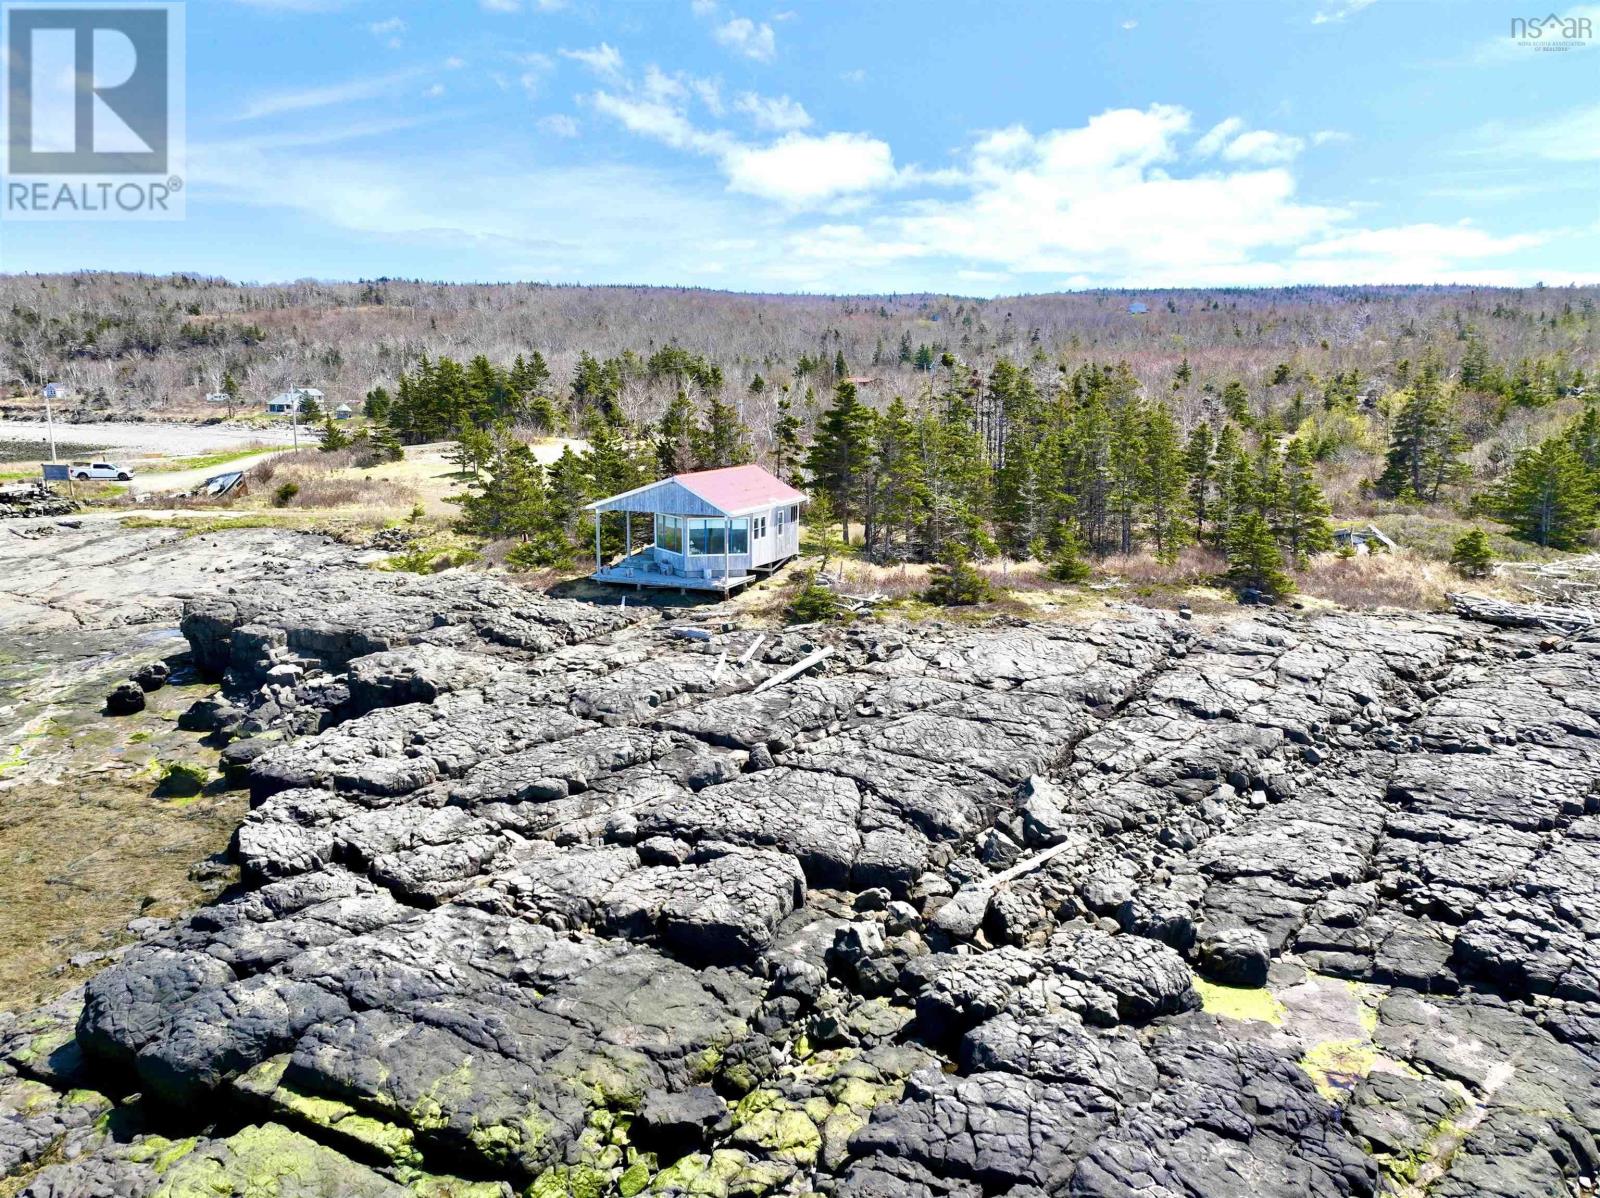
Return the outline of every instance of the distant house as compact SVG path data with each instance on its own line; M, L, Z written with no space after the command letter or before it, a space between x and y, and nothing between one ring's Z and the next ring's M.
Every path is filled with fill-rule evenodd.
M876 378L867 376L853 376L843 380L853 385L859 387L877 385L880 380Z
M800 510L809 498L759 466L747 465L675 475L587 505L596 518L596 581L627 585L729 591L755 580L757 572L771 572L798 554ZM601 523L606 513L623 513L630 553L613 565L602 562ZM653 544L636 553L631 552L634 513L652 518Z
M212 404L227 404L230 398L227 392L212 392L205 395L205 402Z
M67 397L70 389L65 384L58 382L47 382L43 388L43 398L50 400L63 399Z
M335 408L333 415L335 419L342 421L351 419L353 415L353 410L348 404L342 403Z
M301 411L308 399L321 406L325 393L317 388L301 387L275 395L268 402L266 411L270 414L285 415Z
M1139 301L1134 301L1129 303L1127 311L1131 314L1136 315L1146 314L1149 310L1147 304Z
M1348 546L1358 555L1376 551L1397 551L1399 547L1395 542L1374 525L1369 524L1366 528L1345 527L1334 530L1333 534L1335 546L1341 549Z

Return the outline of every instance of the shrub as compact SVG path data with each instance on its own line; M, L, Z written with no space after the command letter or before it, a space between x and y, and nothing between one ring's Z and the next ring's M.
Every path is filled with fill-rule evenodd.
M838 618L841 613L842 605L833 590L820 582L817 569L813 569L791 603L788 610L793 620L800 623L811 623L828 621Z
M947 560L934 566L930 575L930 585L925 594L926 601L942 606L970 606L990 602L994 597L994 587L972 564L964 547L957 545L951 549Z
M275 489L272 499L273 506L280 508L287 507L300 492L299 484L293 481L283 483Z
M1453 545L1450 562L1464 578L1480 578L1488 576L1493 570L1492 551L1486 534L1479 528L1473 528L1457 538Z

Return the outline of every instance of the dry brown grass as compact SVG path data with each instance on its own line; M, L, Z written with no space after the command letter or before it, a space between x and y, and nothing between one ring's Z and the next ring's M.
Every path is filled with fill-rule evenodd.
M1413 610L1442 610L1448 606L1446 596L1448 592L1466 591L1515 599L1519 592L1500 577L1466 580L1444 562L1430 560L1406 549L1396 553L1365 554L1345 559L1335 554L1318 555L1295 579L1301 595L1361 611L1392 607Z
M1192 546L1181 551L1176 561L1169 564L1158 561L1150 551L1142 550L1126 555L1113 555L1095 563L1096 573L1120 579L1130 586L1184 587L1208 584L1226 571L1226 562L1221 554L1209 548Z

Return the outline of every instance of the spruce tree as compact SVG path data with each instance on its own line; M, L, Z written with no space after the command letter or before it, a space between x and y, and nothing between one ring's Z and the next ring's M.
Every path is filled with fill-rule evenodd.
M1376 485L1384 496L1431 502L1437 499L1441 486L1461 479L1466 470L1459 460L1461 442L1434 363L1425 361L1393 421L1385 467Z
M1047 571L1050 577L1060 582L1074 584L1086 581L1092 574L1091 568L1084 558L1084 548L1074 525L1069 522L1061 527L1057 535L1057 546L1051 558Z
M860 511L865 498L864 491L870 467L874 418L873 412L859 402L855 385L840 381L835 390L834 403L819 421L815 441L807 456L807 468L813 488L827 495L833 509L840 519L844 541L849 542L851 516Z
M1239 588L1250 588L1273 594L1286 594L1294 588L1284 570L1282 554L1270 524L1262 513L1252 509L1233 522L1229 535L1227 555L1229 577Z
M737 408L723 400L719 394L713 394L709 402L707 425L703 440L699 463L702 470L741 465L750 462L749 430L740 416Z
M897 396L877 421L875 426L872 473L876 495L875 520L884 557L900 556L895 545L908 539L924 514L928 500L928 491L923 475L916 428L903 399Z
M777 417L773 427L773 462L775 475L785 482L799 483L804 450L801 441L802 422L794 413L792 402L786 393L777 403Z
M1200 422L1191 432L1186 445L1184 465L1189 478L1189 500L1194 519L1194 539L1204 541L1206 534L1206 527L1216 469L1214 456L1215 438L1209 423Z
M972 606L990 601L994 596L994 588L972 563L966 547L958 543L951 543L943 559L934 566L930 573L930 585L924 596L928 602L943 606Z
M697 468L704 435L693 406L686 391L679 389L658 424L656 443L656 456L661 471L668 475L690 472Z
M1311 554L1328 550L1334 541L1328 519L1331 510L1315 478L1311 457L1304 441L1296 439L1290 442L1283 459L1283 499L1280 518L1283 541L1292 561L1302 568Z
M1158 403L1145 415L1142 442L1143 470L1143 507L1148 535L1153 543L1157 560L1165 564L1174 562L1189 539L1189 479L1185 466L1185 455L1176 421L1166 403Z
M1596 524L1597 495L1581 459L1565 438L1556 436L1520 454L1498 494L1499 515L1522 538L1547 547L1566 549L1574 547Z
M319 434L319 448L322 452L330 453L339 451L350 447L350 438L330 416L324 416Z
M1473 528L1457 538L1453 545L1450 563L1465 578L1480 578L1488 576L1493 570L1492 550L1486 534L1479 528Z

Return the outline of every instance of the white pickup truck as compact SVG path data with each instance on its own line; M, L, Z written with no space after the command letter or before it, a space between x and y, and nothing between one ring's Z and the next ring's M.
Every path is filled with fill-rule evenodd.
M69 472L72 479L80 481L102 480L109 481L132 481L133 472L125 467L111 463L82 461L70 463Z

